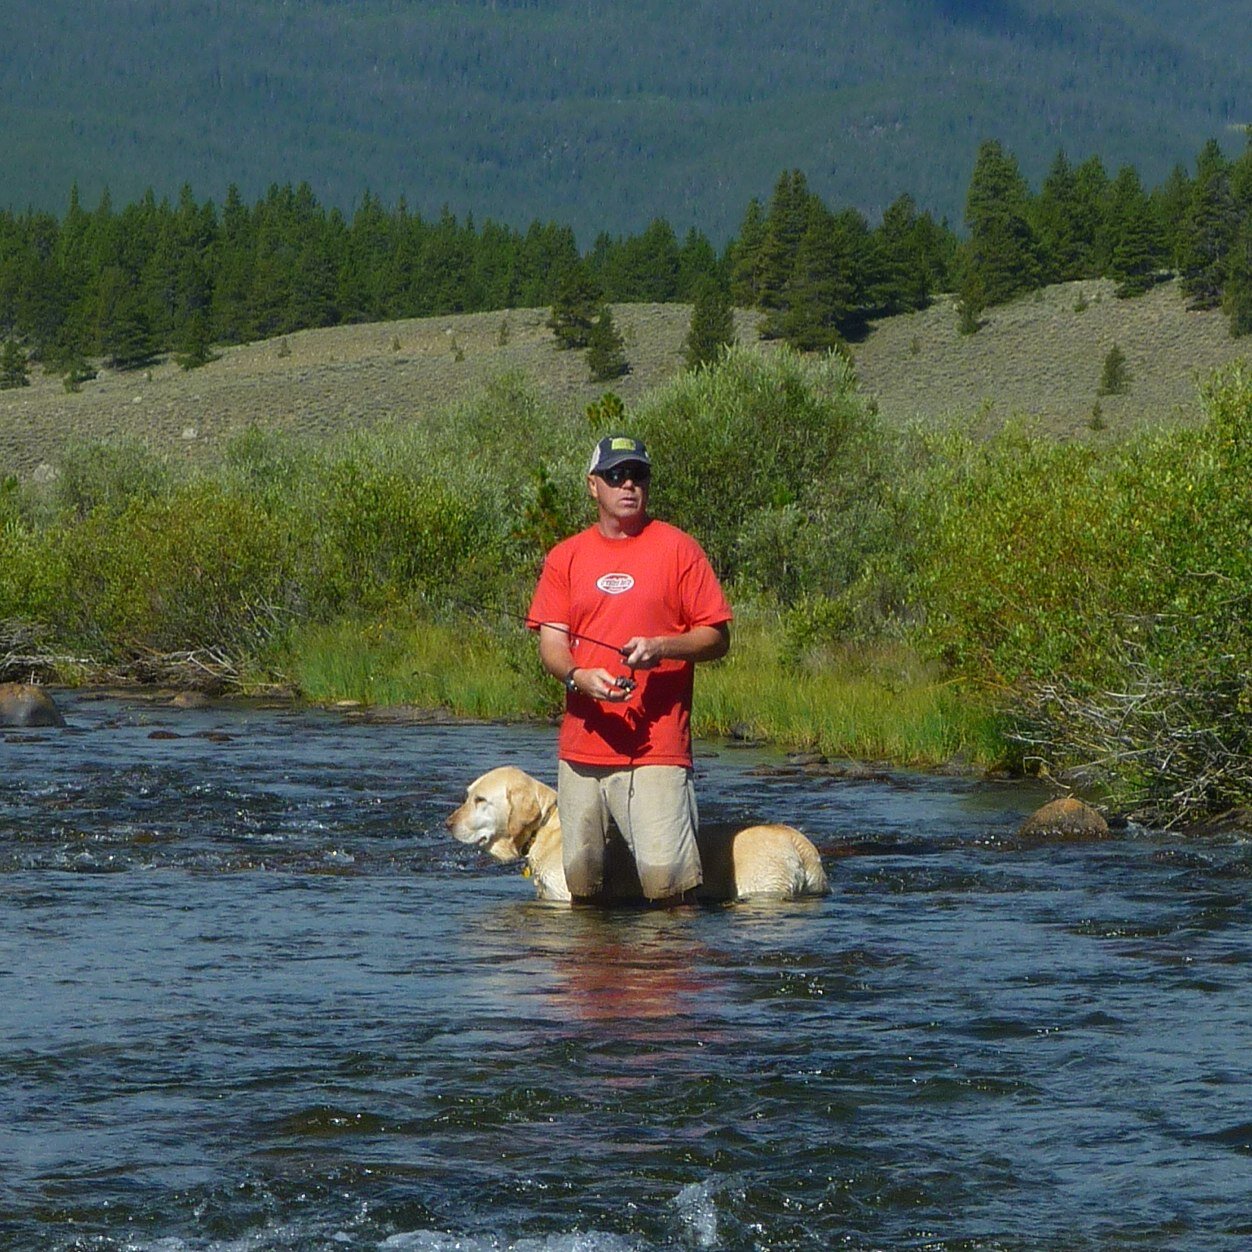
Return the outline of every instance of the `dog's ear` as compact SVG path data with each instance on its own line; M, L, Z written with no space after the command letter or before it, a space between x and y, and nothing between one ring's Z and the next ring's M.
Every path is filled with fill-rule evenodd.
M509 833L515 837L530 833L540 824L542 809L534 786L530 778L510 783L507 790L509 818Z

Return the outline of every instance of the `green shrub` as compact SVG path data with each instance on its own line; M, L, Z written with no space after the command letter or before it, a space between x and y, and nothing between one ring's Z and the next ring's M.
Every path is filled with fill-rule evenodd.
M317 528L309 543L316 576L310 581L320 599L319 612L337 611L350 606L376 611L403 602L423 593L437 596L469 580L480 564L490 565L493 552L500 549L499 520L491 516L481 500L467 495L433 476L420 477L347 456L329 463L316 508Z
M951 460L932 475L919 509L917 594L925 612L922 637L944 663L999 681L1075 668L1088 672L1099 667L1107 647L1110 618L1124 607L1122 586L1125 552L1110 506L1105 471L1090 445L1059 445L1010 429L985 443L953 440Z
M290 536L253 502L202 480L155 499L138 497L118 513L99 508L81 522L65 527L62 536L67 587L59 609L61 631L69 637L120 655L137 650L168 652L214 645L238 652L263 646L282 630L299 606L293 579Z
M169 492L174 479L168 464L139 441L127 441L74 445L68 448L61 460L51 493L52 506L60 513L68 514L81 519L98 510L113 514L123 511L137 500L153 500Z
M653 511L698 536L723 578L745 577L786 594L794 590L795 565L774 569L774 553L810 526L830 542L838 542L841 515L873 489L873 448L879 431L856 392L853 371L844 358L833 354L811 363L786 348L766 357L750 349L732 348L712 367L683 375L650 395L630 417L628 428L648 443L654 463Z

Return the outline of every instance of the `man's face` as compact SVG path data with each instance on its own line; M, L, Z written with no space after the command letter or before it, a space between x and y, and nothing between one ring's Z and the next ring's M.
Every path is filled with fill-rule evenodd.
M588 487L603 519L610 519L620 527L628 530L646 518L646 513L650 475L649 467L641 463L628 461L588 476Z

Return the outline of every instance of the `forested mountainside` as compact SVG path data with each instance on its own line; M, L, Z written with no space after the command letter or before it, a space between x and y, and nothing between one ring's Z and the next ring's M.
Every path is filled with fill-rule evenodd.
M1179 0L866 0L817 6L795 0L635 0L629 5L566 0L109 0L9 0L0 81L5 159L0 160L0 206L63 211L72 184L92 204L106 185L121 203L143 194L175 195L184 183L218 201L232 182L250 199L272 184L308 180L331 205L351 210L365 190L429 215L445 206L521 227L537 218L572 225L584 245L598 231L636 231L658 215L722 241L738 225L747 200L766 196L780 168L803 167L818 194L876 217L903 191L924 208L959 224L968 177L981 141L993 135L1015 152L1027 177L1037 184L1060 147L1079 160L1097 151L1112 170L1131 162L1151 185L1217 135L1237 153L1243 140L1233 131L1252 120L1252 60L1246 57L1246 8L1229 0L1197 5Z

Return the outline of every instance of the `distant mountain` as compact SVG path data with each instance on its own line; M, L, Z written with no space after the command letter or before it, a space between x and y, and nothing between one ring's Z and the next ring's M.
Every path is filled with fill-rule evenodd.
M857 206L873 218L901 192L959 224L974 154L982 138L1000 138L1036 185L1059 147L1077 161L1097 153L1111 170L1132 162L1150 186L1216 136L1232 153L1243 149L1239 128L1252 121L1252 58L1247 57L1247 6L1228 0L868 0L820 5L792 0L401 0L7 0L0 82L0 206L62 210L75 180L88 206L106 185L120 203L149 188L172 198L183 183L219 201L231 182L250 200L272 183L308 181L321 200L349 210L365 190L432 215L442 207L523 226L536 218L572 224L585 248L598 231L638 231L656 214L722 239L737 227L750 196L767 196L779 170L798 166L828 203Z

